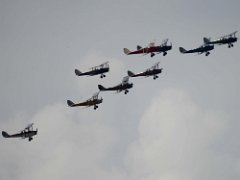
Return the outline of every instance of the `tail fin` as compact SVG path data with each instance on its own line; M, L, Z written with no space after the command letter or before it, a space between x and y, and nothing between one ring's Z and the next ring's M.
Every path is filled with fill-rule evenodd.
M137 50L139 50L143 48L139 45L137 45Z
M186 51L183 47L179 47L179 51L182 53L185 53Z
M128 76L133 77L135 74L131 71L127 71L128 75Z
M82 74L78 69L75 69L75 73L78 77L79 76Z
M123 49L123 50L126 55L128 55L132 52L126 48Z
M204 44L209 44L210 42L210 38L203 37L205 38L203 38Z
M2 136L6 138L9 138L10 136L7 132L3 131L2 132Z
M106 88L104 86L100 85L98 85L99 90L102 91L106 90Z
M68 100L67 101L68 106L73 107L75 105L72 101Z

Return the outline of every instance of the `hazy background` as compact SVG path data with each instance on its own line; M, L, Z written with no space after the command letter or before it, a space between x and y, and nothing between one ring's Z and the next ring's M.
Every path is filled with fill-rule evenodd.
M216 38L240 29L239 21L240 15L239 9L240 5L239 0L224 1L220 0L170 0L128 1L124 0L82 1L70 0L66 1L56 0L49 1L15 0L11 1L0 0L0 81L1 85L0 128L10 133L16 133L32 121L39 130L39 133L30 144L27 140L0 138L0 179L79 179L94 180L99 179L114 180L197 180L208 179L215 180L240 179L240 141L239 122L240 96L239 92L240 82L239 41L230 50L227 45L215 47L209 56L188 54L183 56L178 50L179 45L189 49L203 45L202 37ZM69 108L66 103L67 98L75 102L87 100L98 90L97 85L112 86L120 83L128 70L139 73L159 61L164 71L155 82L152 78L144 78L130 79L134 86L127 95L110 92L99 93L103 98L103 102L95 112L92 108ZM154 57L138 55L126 56L123 52L124 47L134 50L137 45L146 46L151 40L160 43L167 37L174 48L164 58L161 54ZM74 73L75 67L85 72L89 68L109 60L110 70L106 78L94 77L77 77Z

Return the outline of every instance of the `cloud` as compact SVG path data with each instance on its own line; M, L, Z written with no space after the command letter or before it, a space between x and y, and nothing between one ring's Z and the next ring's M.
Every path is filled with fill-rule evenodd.
M85 111L77 109L69 108L60 103L46 106L33 115L31 119L39 129L39 133L30 144L27 140L9 139L2 139L1 143L0 166L0 179L61 179L95 179L138 180L144 179L151 180L155 179L164 180L190 180L211 179L216 180L223 179L225 174L229 175L234 174L239 176L239 158L217 150L222 147L220 141L228 131L228 125L226 113L213 110L207 110L197 105L187 93L181 90L171 89L166 89L161 91L159 95L153 99L148 108L143 112L142 117L139 121L137 131L137 135L131 143L121 143L127 141L125 136L116 130L114 126L102 120L107 117L99 111L93 111L91 108ZM27 124L26 115L23 114L6 122L1 122L1 127L7 127L10 132L11 125L17 124L15 128L21 124ZM123 158L115 158L119 153L115 150L120 144L125 144ZM122 162L114 162L114 158Z
M221 154L216 153L214 147L223 136L226 130L225 126L227 125L226 119L226 115L222 112L211 110L207 110L195 104L188 94L180 90L168 89L162 91L157 98L154 98L150 106L145 112L139 124L139 137L129 148L125 163L130 175L134 179L146 179L175 180L183 179L187 180L194 179L207 179L211 176L214 180L223 171L222 166L218 164L219 162L224 163L224 159L221 159Z
M114 141L115 137L114 133L110 128L98 121L93 121L83 116L77 111L72 111L64 105L60 104L47 106L32 117L32 120L39 129L39 133L30 144L27 140L9 139L3 139L0 157L0 168L1 166L0 175L1 179L61 179L83 177L93 177L97 175L98 164L100 164L107 156L109 147ZM15 123L20 119L16 119Z

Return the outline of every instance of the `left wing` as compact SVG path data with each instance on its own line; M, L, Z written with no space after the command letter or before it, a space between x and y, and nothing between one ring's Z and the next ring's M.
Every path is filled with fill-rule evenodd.
M168 41L168 37L166 40L165 38L161 44L161 46L166 46Z

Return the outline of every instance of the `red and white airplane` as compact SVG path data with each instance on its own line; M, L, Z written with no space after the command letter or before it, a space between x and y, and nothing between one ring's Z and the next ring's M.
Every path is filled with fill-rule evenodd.
M168 43L167 45L168 39L166 39L161 43L163 44L157 45L156 46L154 42L150 43L148 47L142 48L141 46L137 45L137 50L135 51L130 51L129 49L125 48L123 50L126 55L137 54L149 54L149 52L151 57L155 56L155 53L163 53L163 56L166 56L167 55L167 51L171 50L172 49L172 45L171 42L169 46Z

